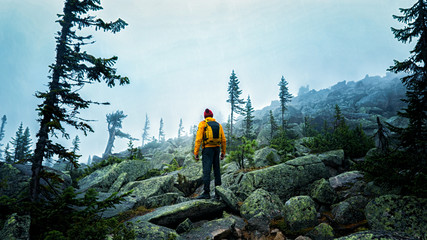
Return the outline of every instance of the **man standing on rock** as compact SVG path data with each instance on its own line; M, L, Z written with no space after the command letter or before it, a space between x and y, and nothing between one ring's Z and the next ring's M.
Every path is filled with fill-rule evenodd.
M210 199L210 176L212 167L213 167L215 182L215 186L221 185L220 160L224 159L226 151L226 140L222 126L213 118L213 114L211 110L207 109L204 112L204 116L205 120L199 123L195 142L194 155L197 162L199 159L199 153L200 145L202 148L202 156L203 176L204 192L197 199ZM219 197L215 195L215 199Z

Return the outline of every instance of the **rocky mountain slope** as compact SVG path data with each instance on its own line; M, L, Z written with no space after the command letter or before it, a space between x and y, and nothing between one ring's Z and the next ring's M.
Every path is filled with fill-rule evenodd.
M256 150L254 160L256 168L246 171L241 170L235 162L222 161L222 172L223 186L211 187L221 199L198 200L194 198L202 191L202 171L201 162L196 162L192 156L192 137L182 137L143 148L142 153L146 158L134 160L126 159L98 169L80 180L78 184L80 191L95 189L103 200L115 192L122 194L132 190L123 202L103 212L103 218L130 216L126 220L137 234L137 239L317 239L426 239L427 200L409 196L400 196L400 188L386 189L365 180L364 173L350 170L352 159L344 158L344 151L340 149L313 155L308 148L296 147L296 158L282 163L277 151L267 146ZM333 117L333 105L339 104L347 121L354 124L362 123L364 128L374 130L376 115L387 122L396 122L395 112L403 105L399 99L404 96L404 89L396 75L388 75L384 77L368 77L358 82L341 82L328 89L317 91L302 91L292 102L286 116L289 126L299 135L304 116L310 116L315 124ZM17 196L27 191L30 173L24 166L0 163L0 195ZM258 142L266 141L263 137L268 128L269 110L273 111L278 120L280 112L277 101L270 106L255 112L255 124ZM13 235L18 228L25 232L29 224L28 216L15 215L10 216L0 232L0 239ZM71 184L67 171L62 173L63 182L60 190ZM123 152L117 156L126 158L129 153Z

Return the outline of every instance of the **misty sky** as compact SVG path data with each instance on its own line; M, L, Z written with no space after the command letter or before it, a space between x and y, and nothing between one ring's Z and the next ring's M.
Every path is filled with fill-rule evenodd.
M86 137L70 129L71 136L80 135L82 162L86 161L89 155L101 155L105 148L108 135L105 114L122 109L128 116L123 122L123 131L140 140L146 113L151 121L150 135L157 138L160 118L164 119L166 138L176 137L180 118L182 118L186 133L203 118L203 110L210 107L218 120L225 121L230 113L229 106L226 102L229 77L233 68L239 80L243 99L250 95L254 109L259 109L278 99L278 84L282 74L289 83L290 90L295 96L300 86L310 85L310 89L323 89L343 80L354 81L362 79L366 74L383 76L394 59L402 60L408 57L411 47L398 42L391 32L390 27L402 27L391 15L400 13L398 9L410 7L413 1L400 0L212 0L207 1L193 0L103 0L102 5L105 9L94 14L108 21L121 17L130 25L115 35L102 32L86 32L94 35L95 44L84 49L96 56L105 57L118 56L117 73L130 77L131 85L110 89L101 84L87 86L80 92L84 97L97 101L109 101L111 106L93 106L88 110L82 112L81 117L92 119L95 132ZM37 114L35 110L40 101L34 97L35 91L45 91L49 73L48 66L54 62L55 48L55 33L60 30L56 15L62 11L64 1L54 0L1 0L0 9L0 116L7 115L6 136L2 143L10 141L21 121L28 126L33 138L38 130ZM127 140L117 139L113 152L127 149Z

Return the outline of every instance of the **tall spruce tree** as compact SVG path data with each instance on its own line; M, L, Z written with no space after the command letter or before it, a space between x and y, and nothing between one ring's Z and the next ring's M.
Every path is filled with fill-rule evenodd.
M30 197L32 201L38 201L40 189L40 175L42 171L42 161L56 155L60 158L76 163L76 156L70 151L60 144L52 141L50 137L59 131L68 140L70 135L66 133L64 124L67 124L79 130L83 131L85 135L93 130L87 122L78 116L80 110L88 108L93 101L83 99L78 92L84 85L104 81L109 87L113 87L117 82L121 85L129 83L129 79L116 74L115 64L118 58L116 56L109 58L102 58L96 57L80 49L86 45L94 43L91 36L79 36L76 31L85 28L91 28L117 33L128 24L120 19L114 22L105 22L101 19L88 14L88 12L101 10L100 0L65 0L64 4L63 13L58 15L61 28L56 37L56 55L55 62L50 66L51 74L46 92L37 92L36 96L44 101L38 107L40 128L37 134L37 141L32 162L32 176L30 186Z
M182 118L181 118L179 123L178 132L178 137L179 139L182 135L184 131L183 123L182 122Z
M140 147L143 147L145 143L145 141L149 139L149 132L148 132L150 128L150 122L148 116L148 114L146 114L145 122L142 136L142 146Z
M237 77L233 69L232 71L229 82L228 83L228 92L229 96L227 100L228 103L230 103L231 110L230 123L230 135L229 137L230 147L232 144L233 129L234 113L239 114L241 114L243 109L242 105L245 103L243 99L239 98L242 92L242 90L240 90L239 85L240 82Z
M407 103L407 107L398 112L398 115L408 119L410 124L405 128L398 128L394 127L391 129L398 133L401 145L409 151L415 154L426 165L427 141L427 8L425 0L417 0L415 4L411 7L406 9L401 8L400 10L403 16L399 16L393 15L393 18L407 25L401 29L391 28L393 33L398 40L404 43L410 43L415 39L419 39L411 53L410 57L402 62L394 60L394 65L388 69L394 73L402 72L408 73L401 80L407 89L406 98L402 100Z
M251 139L254 138L253 127L254 117L253 115L254 109L252 106L251 100L249 94L248 96L244 110L243 109L244 115L245 132L245 136L247 139Z
M15 134L15 138L12 138L11 144L13 148L12 160L13 162L17 162L19 161L24 162L29 159L29 158L31 154L31 138L28 126L24 131L22 121L17 131Z
M164 129L164 123L162 117L160 120L159 135L159 142L161 142L165 141L165 133L163 127Z
M4 154L5 154L5 158L4 156L6 162L9 163L13 163L13 159L12 154L10 151L10 146L8 142L5 147Z
M278 85L279 85L280 89L279 90L279 96L281 107L281 125L284 130L285 125L284 114L287 109L287 103L290 102L292 97L293 97L292 94L289 93L288 87L288 83L285 79L283 75L282 77Z
M132 140L137 140L134 138L132 138L130 134L122 132L120 129L122 128L122 123L123 119L127 117L122 111L116 110L118 111L106 115L108 126L109 137L106 148L104 152L103 157L105 157L109 155L111 155L114 144L115 138L118 137L127 139Z

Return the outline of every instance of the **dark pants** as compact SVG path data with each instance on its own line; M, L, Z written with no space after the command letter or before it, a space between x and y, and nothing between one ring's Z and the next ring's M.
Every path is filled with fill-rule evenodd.
M202 150L203 177L204 191L204 193L209 193L210 191L210 176L212 168L213 167L214 174L215 180L215 186L217 186L221 185L220 163L220 147L207 147Z

